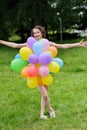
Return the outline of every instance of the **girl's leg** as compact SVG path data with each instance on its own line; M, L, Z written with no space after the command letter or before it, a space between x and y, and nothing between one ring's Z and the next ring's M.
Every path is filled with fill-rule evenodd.
M41 117L45 119L48 117L44 116L45 108L48 107L49 110L50 112L50 115L52 118L53 116L51 116L51 115L54 115L52 114L54 111L53 111L53 108L51 107L51 105L50 105L50 100L48 95L48 87L45 86L42 86L42 87L38 87L39 90L42 96L42 99L41 99L41 113L40 113L40 117ZM55 114L55 113L54 114Z
M39 87L38 88L40 92L42 97L41 100L41 107L40 118L46 119L48 117L44 115L45 110L46 106L46 103L48 99L48 93L45 87L43 86Z
M52 105L45 105L48 106L49 111L50 115L51 118L55 118L55 114L54 109L50 106ZM46 85L45 87L47 90L48 92L48 87ZM50 100L48 96L49 101L50 103Z
M45 119L47 119L47 116L44 115L46 107L46 104L42 95L41 102L41 107L40 118Z

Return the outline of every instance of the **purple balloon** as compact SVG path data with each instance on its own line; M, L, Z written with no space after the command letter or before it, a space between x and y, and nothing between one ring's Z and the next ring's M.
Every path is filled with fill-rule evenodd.
M31 50L33 45L36 41L34 37L33 37L29 37L27 40L27 46L31 48Z
M31 54L29 57L28 61L32 64L34 64L38 63L39 59L38 61L38 56L35 54Z
M46 65L50 63L52 59L52 56L51 58L50 54L43 52L45 53L42 53L39 57L39 61L42 65Z

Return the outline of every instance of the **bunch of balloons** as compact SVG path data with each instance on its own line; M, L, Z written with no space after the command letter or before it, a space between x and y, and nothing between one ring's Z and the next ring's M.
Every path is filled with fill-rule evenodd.
M19 52L11 62L11 69L17 72L21 73L21 75L25 78L27 78L27 84L29 88L34 88L39 85L40 86L46 85L50 85L53 81L53 74L56 74L60 69L63 65L63 60L61 58L57 58L58 50L57 51L56 47L50 46L50 44L49 40L48 40L44 38L40 39L41 40L36 41L34 37L29 37L27 40L27 45L26 47L22 47L19 51Z

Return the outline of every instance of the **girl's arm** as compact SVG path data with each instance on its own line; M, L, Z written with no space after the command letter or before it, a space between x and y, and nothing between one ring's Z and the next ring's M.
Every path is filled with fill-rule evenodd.
M0 40L0 44L8 46L14 48L19 48L27 46L26 45L26 43L16 44L18 43L13 42L9 42L2 40Z
M57 48L66 49L76 47L78 46L87 47L87 42L83 42L83 40L82 40L78 43L74 43L70 44L72 43L68 44L57 44L53 42L50 42L50 45L55 46Z

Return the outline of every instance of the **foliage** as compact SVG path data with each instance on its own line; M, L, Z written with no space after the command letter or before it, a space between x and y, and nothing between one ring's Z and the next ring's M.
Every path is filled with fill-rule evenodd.
M36 0L30 1L32 0L2 0L4 1L0 1L0 36L2 39L6 39L10 37L10 36L13 32L19 35L20 35L22 43L30 34L31 28L38 24L42 25L46 28L47 32L50 30L54 32L55 30L59 32L59 28L60 24L59 19L60 17L62 20L63 30L68 29L66 28L71 28L75 25L83 25L82 27L86 28L86 8L87 2L84 0L80 1L82 0L77 1L75 0L71 1L71 0L64 1L66 0L41 0L43 1ZM79 14L82 10L84 16L80 17ZM60 15L57 15L58 14Z

